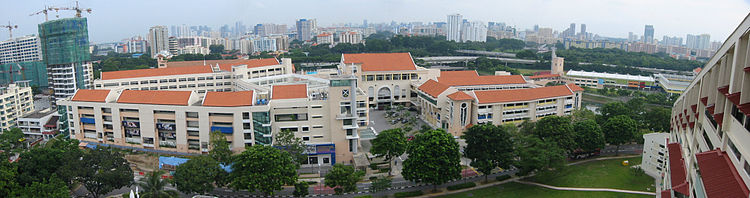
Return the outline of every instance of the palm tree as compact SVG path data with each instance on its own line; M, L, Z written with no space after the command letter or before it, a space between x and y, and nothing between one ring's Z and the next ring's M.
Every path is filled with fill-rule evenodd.
M146 175L146 177L139 179L138 185L143 189L143 193L140 194L140 197L147 198L170 198L179 196L178 192L174 190L166 190L164 189L168 182L167 180L163 180L159 177L165 172L158 170L157 171L151 172Z

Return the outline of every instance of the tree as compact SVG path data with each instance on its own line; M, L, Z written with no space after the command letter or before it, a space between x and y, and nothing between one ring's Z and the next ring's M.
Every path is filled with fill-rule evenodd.
M578 144L578 147L584 151L588 152L605 147L605 141L604 136L600 127L594 120L582 120L574 123L573 127L575 132L575 139Z
M95 198L122 187L129 186L133 183L133 171L130 167L130 163L124 158L123 154L109 149L98 148L83 156L83 169L84 169L79 176L78 181L82 183L86 188Z
M16 193L19 186L16 181L17 171L16 163L11 163L7 160L0 160L0 197L13 197L17 196ZM6 157L2 159L7 159Z
M669 130L670 122L671 111L668 109L660 107L654 107L643 116L649 119L645 119L645 123L648 127L650 130L662 132L666 132Z
M22 189L20 193L21 197L38 197L61 198L65 198L70 197L70 191L65 182L60 179L55 175L52 175L49 179L45 179L41 182L34 182L30 185Z
M460 161L461 156L458 143L453 138L450 134L442 130L428 130L415 136L415 139L409 142L406 153L410 156L404 161L402 174L404 178L411 181L432 184L435 190L437 190L437 186L451 180L461 178L460 174L461 170Z
M219 54L223 52L224 50L224 46L222 45L210 45L209 48L211 54Z
M573 122L577 122L585 120L595 120L596 118L596 114L592 111L588 109L584 108L580 108L582 109L574 110L573 110L571 118Z
M464 150L464 156L471 159L471 166L476 168L485 175L485 182L492 170L498 167L505 169L510 168L514 158L513 146L510 136L504 127L500 127L490 124L482 124L480 125L475 125L469 128L462 137L466 142L467 146Z
M380 177L371 182L372 183L370 189L370 191L374 192L378 192L383 191L391 187L392 185L392 181L390 178L386 177Z
M370 152L378 157L384 157L391 164L393 163L393 159L397 157L402 155L406 150L407 141L404 133L400 128L391 129L380 132L374 140L372 140L372 147ZM389 176L391 175L392 167L389 171Z
M229 185L235 189L243 189L252 192L259 191L263 193L267 196L273 195L274 191L282 190L282 185L293 185L298 179L296 171L300 165L295 163L290 154L279 150L273 147L259 145L255 145L247 148L244 152L238 155L236 160L232 165L232 171L230 174L231 181Z
M219 131L213 131L210 135L210 143L211 149L209 152L209 156L222 164L227 165L232 162L232 152L229 147L229 143L226 139L225 135Z
M306 145L301 138L296 137L293 131L289 130L283 130L275 136L276 140L273 143L273 145L284 150L289 153L297 164L300 164L307 161L307 157L304 153L306 149Z
M334 188L335 194L340 195L346 192L353 192L357 190L356 182L365 174L361 171L355 171L353 167L345 165L339 163L334 165L331 171L325 175L325 185L329 187Z
M536 59L538 58L536 52L535 52L531 50L523 50L515 54L517 58L526 59Z
M77 148L74 150L66 150L49 148L37 147L21 154L17 163L18 171L17 182L18 180L19 185L26 186L31 184L34 182L44 182L44 178L49 178L52 174L56 174L63 181L72 186L73 182L81 173L88 170L83 168L82 161L83 153Z
M146 177L141 178L138 184L143 191L140 193L140 197L147 198L169 198L178 196L178 192L173 190L164 190L169 181L167 180L163 180L159 177L165 172L158 170L153 172L147 173Z
M550 169L554 169L563 165L565 161L565 150L557 146L556 142L548 141L544 141L534 136L520 134L516 142L516 150L518 158L517 166L519 169L519 174L524 175L536 171L545 171Z
M309 185L307 182L303 181L299 182L296 182L294 185L295 189L293 192L293 196L298 197L304 197L308 195L309 193Z
M622 102L612 102L606 104L600 108L598 109L601 114L601 115L598 121L600 124L604 124L610 118L619 115L625 115L630 116L631 114L631 110Z
M544 141L551 141L557 143L558 146L564 149L568 152L571 152L577 148L575 140L575 136L571 122L570 118L566 117L554 116L547 116L538 121L534 130L534 134L540 139Z
M189 160L186 162L177 166L174 175L174 179L177 189L182 192L188 194L194 193L203 194L210 192L215 188L214 183L221 184L226 174L226 170L222 169L218 161L206 156L199 156Z
M637 124L634 120L627 116L623 115L619 115L608 119L603 128L606 141L611 144L616 145L616 155L619 155L619 149L620 145L633 141L637 128Z
M0 149L6 151L20 152L20 150L24 148L24 142L25 140L23 132L18 128L10 128L10 130L6 130L1 134L0 135Z

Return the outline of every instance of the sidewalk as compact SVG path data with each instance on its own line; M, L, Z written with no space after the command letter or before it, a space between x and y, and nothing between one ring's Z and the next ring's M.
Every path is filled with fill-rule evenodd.
M657 195L653 192L636 191L628 190L614 189L606 188L586 188L564 187L559 187L542 184L538 183L525 181L520 181L520 180L515 182L529 185L533 185L542 187L556 190L577 191L602 192L614 192L625 193L634 194L653 195Z

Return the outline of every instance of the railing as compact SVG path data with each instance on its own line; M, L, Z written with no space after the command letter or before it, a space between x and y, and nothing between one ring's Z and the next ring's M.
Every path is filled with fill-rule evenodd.
M523 105L519 106L505 107L503 108L504 110L517 109L527 108L530 106L526 105Z

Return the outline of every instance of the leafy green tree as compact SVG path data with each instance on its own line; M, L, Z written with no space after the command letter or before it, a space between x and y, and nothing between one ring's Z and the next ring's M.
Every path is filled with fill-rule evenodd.
M230 174L231 181L229 185L235 189L240 189L247 190L251 192L259 191L268 196L273 195L274 191L282 190L282 185L293 185L298 179L296 171L300 165L295 163L290 154L282 151L273 147L258 145L246 148L244 152L238 155L236 160L232 165L232 171Z
M325 185L329 187L334 188L335 193L338 195L348 192L353 192L357 190L356 182L364 175L364 171L357 171L351 166L349 166L338 163L333 166L332 170L325 175Z
M219 54L223 52L224 50L224 46L222 45L210 45L209 48L211 54Z
M587 152L602 148L605 146L605 141L603 133L599 125L593 120L583 120L574 123L573 126L576 135L575 139L578 144L579 148Z
M226 135L225 135L219 131L214 131L210 133L210 138L209 140L211 148L209 152L209 156L219 162L226 165L230 164L232 161L232 152L229 147L230 145L226 139Z
M13 127L15 128L10 128L10 130L6 130L1 134L0 135L0 149L7 151L19 152L23 149L25 148L24 139L25 141L24 135L21 129L17 128Z
M596 118L596 114L592 111L588 109L584 108L580 108L582 109L574 110L572 113L572 114L571 118L573 122L577 122L585 120L595 120Z
M378 157L384 157L391 165L394 159L399 156L403 155L406 150L407 142L404 132L400 128L391 129L380 132L374 140L372 140L372 147L370 152ZM389 176L391 175L392 167L389 171Z
M37 197L60 198L65 198L70 197L70 191L65 182L60 179L55 175L52 175L49 179L45 179L41 182L34 182L30 185L22 189L20 193L22 197Z
M165 186L166 187L170 181L161 179L161 175L165 173L160 170L155 171L147 173L145 177L141 178L138 183L142 190L139 197L148 198L169 198L178 197L179 193L174 190L165 190Z
M629 117L630 117L631 113L631 110L622 102L612 102L606 104L597 110L599 111L601 115L598 120L599 124L604 124L610 118L619 115L625 115Z
M518 128L519 129L518 132L525 135L529 135L534 134L534 131L536 127L537 122L533 122L527 119L523 121Z
M174 173L174 181L178 190L184 193L189 194L193 193L202 194L210 192L215 188L214 183L221 184L227 174L225 170L221 168L219 162L207 156L200 156L193 158L182 164L177 167Z
M469 128L462 137L466 142L467 145L464 150L464 156L471 159L471 166L476 168L485 175L485 181L487 181L487 177L496 167L500 167L504 169L510 168L513 162L514 157L513 145L510 136L504 127L500 127L490 124L483 124L479 125L475 125Z
M300 164L306 162L308 156L304 154L306 149L306 145L301 138L296 137L293 131L289 130L283 130L274 137L276 138L273 145L282 149L289 153L294 159L295 163Z
M551 141L544 141L534 136L520 134L520 136L515 138L519 141L515 141L518 160L517 165L520 175L526 175L532 172L539 171L545 171L563 166L565 161L565 150L556 145L558 143Z
M296 197L304 197L308 195L309 193L309 185L307 182L303 181L299 182L296 182L294 185L295 189L293 192L293 196Z
M534 134L540 139L544 141L551 141L557 143L558 146L564 149L568 152L571 152L577 148L577 145L575 141L575 134L572 127L570 118L566 117L554 116L547 116L538 121L534 130Z
M606 141L611 144L616 146L616 155L619 155L619 149L620 145L633 141L635 135L637 131L637 124L634 120L627 116L623 115L619 115L608 119L602 128L603 128Z
M386 190L391 187L392 187L392 181L390 178L386 177L380 177L372 181L372 183L370 189L371 192L378 192Z
M646 113L644 117L649 119L645 119L646 124L650 130L662 132L666 132L669 130L670 120L671 111L669 109L660 107L655 107Z
M515 54L517 58L526 59L536 59L538 58L536 52L535 52L531 50L523 50Z
M130 167L130 163L125 159L123 154L109 149L98 148L83 156L83 167L84 171L81 171L78 179L94 197L98 197L112 191L126 186L130 186L133 182L133 171Z
M404 161L402 174L405 179L416 182L432 184L436 191L438 185L442 184L451 180L461 178L460 174L461 170L460 161L461 156L458 144L450 134L442 130L430 130L416 135L414 140L409 142L406 153L410 156Z
M18 171L18 175L17 180L19 185L26 186L31 184L34 182L44 182L44 178L49 178L51 174L56 174L62 180L71 186L77 177L84 171L88 171L87 169L83 169L82 161L83 153L78 149L69 151L58 149L37 147L21 154L17 163Z
M11 163L7 160L0 160L0 197L15 197L18 189L20 187L16 181L17 171L16 163ZM6 157L2 159L7 159Z

